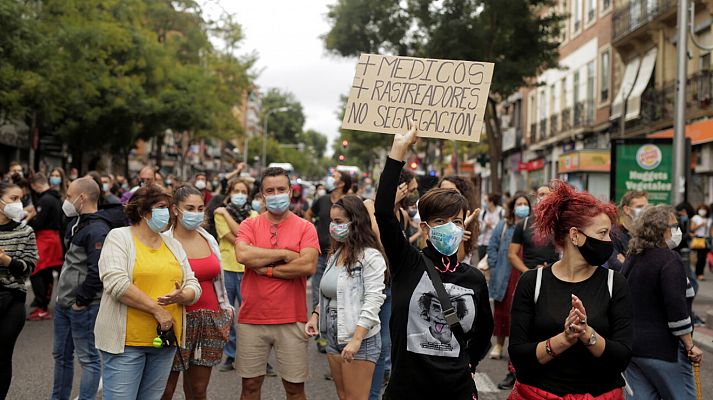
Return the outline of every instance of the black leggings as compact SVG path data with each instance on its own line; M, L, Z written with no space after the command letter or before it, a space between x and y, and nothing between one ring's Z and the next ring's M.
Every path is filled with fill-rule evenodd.
M15 298L8 306L2 315L0 315L0 400L4 400L8 393L12 377L12 361L13 353L16 341L25 323L25 302Z
M57 270L62 267L54 267L50 268L46 268L31 276L30 280L35 298L33 304L47 312L47 310L50 303L53 289L54 280L53 271Z
M696 275L699 276L704 274L704 273L706 262L707 255L709 251L708 249L698 249L700 250L696 250L697 254L696 269Z

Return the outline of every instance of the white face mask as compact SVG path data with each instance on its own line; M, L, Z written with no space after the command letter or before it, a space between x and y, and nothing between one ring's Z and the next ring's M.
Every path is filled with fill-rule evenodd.
M670 227L672 236L668 239L666 239L666 243L669 249L673 249L677 247L678 247L682 240L682 232L679 226L675 228L671 228Z
M3 214L10 219L16 222L20 222L23 218L25 214L23 207L21 202L7 203L2 202L5 204L2 210Z
M72 202L67 199L65 199L62 205L62 209L65 215L69 218L75 217L75 216L79 215L79 213L73 202Z
M702 217L706 217L707 215L707 211L705 209L701 209L698 211L698 215Z
M633 208L632 211L632 218L633 220L637 220L640 216L643 210L642 208Z
M206 181L202 180L197 180L195 183L195 187L199 190L204 190L206 187Z

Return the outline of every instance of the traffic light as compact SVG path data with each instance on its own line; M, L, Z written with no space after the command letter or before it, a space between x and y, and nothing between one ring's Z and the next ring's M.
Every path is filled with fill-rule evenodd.
M346 139L345 138L342 142L342 148L346 150L349 144L349 141Z
M416 170L418 167L418 163L414 161L410 163L410 167L412 170Z
M340 161L344 161L345 160L345 156L342 154L341 153L338 157L339 162Z

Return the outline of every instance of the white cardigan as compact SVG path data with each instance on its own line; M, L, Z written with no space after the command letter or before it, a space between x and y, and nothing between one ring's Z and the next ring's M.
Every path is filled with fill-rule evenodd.
M218 259L220 263L220 273L217 277L213 279L213 282L217 297L218 302L221 309L231 312L234 317L234 309L228 300L227 292L225 287L220 248L218 243L214 237L202 227L199 227L196 231L207 241L212 252ZM173 227L162 234L174 239L174 230Z
M118 300L125 294L133 280L133 272L136 259L136 249L130 227L123 227L111 230L105 239L99 261L99 270L100 278L103 283L103 291L94 331L96 349L115 354L123 353L126 339L126 330L128 306ZM188 262L186 254L179 242L172 238L165 235L160 235L166 245L180 263L183 275L183 288L193 289L196 295L192 304L198 301L201 294L201 287L194 274ZM186 328L185 307L182 307L182 345L185 345Z

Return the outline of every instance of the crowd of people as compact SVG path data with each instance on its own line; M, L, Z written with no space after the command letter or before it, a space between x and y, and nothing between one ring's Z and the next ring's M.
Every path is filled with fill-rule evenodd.
M701 362L704 354L691 340L697 319L691 308L699 280L704 280L713 230L707 205L649 205L646 192L628 192L616 206L558 181L513 196L487 193L481 203L470 180L448 175L427 189L403 164L418 134L415 129L395 136L378 183L334 170L312 193L281 168L267 168L257 179L245 176L243 164L227 175L213 178L199 172L187 183L145 166L133 180L96 172L66 174L59 168L33 174L14 162L0 186L0 342L0 400L6 397L11 383L13 349L26 321L53 319L54 371L51 399L70 399L76 357L82 370L78 399L95 399L101 380L104 399L172 399L182 372L185 398L206 399L212 370L237 371L242 380L241 400L260 399L265 376L280 376L287 399L306 399L310 336L324 354L339 399L478 399L474 373L484 357L511 359L498 388L511 391L510 399L696 399L692 365ZM33 291L32 311L26 314L26 281ZM688 263L695 254L695 275ZM275 366L267 363L274 352Z

